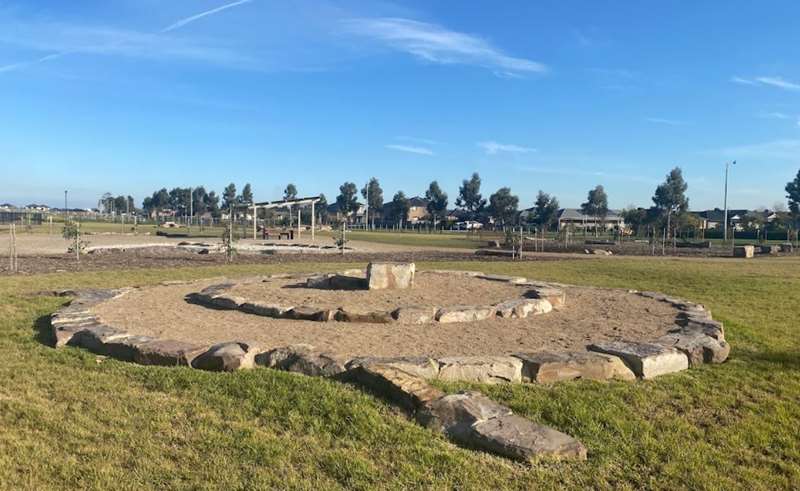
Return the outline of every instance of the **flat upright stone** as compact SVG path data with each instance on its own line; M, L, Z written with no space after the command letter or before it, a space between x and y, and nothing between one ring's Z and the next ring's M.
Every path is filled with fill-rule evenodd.
M392 312L392 316L399 324L425 324L435 321L437 309L432 306L405 306L397 309Z
M439 362L427 356L420 356L418 357L366 357L356 358L347 363L347 368L350 369L360 366L384 365L390 366L424 379L429 379L436 378L439 372Z
M361 364L348 371L351 379L385 397L410 411L414 411L435 400L444 396L443 392L431 386L423 379L393 366L380 364L365 365Z
M523 277L493 274L483 274L476 276L477 278L490 281L505 282L513 284L518 284L523 283L527 281L527 279Z
M54 324L51 321L51 330L54 341L54 348L62 347L68 344L77 333L87 328L100 325L95 316L90 317L92 318L81 319L67 322L65 321L58 322Z
M536 287L528 291L527 296L534 298L544 299L548 301L554 309L559 309L565 306L566 302L566 295L564 289L553 287L547 287Z
M317 275L307 278L306 283L306 288L329 289L330 287L330 280L332 275L329 275Z
M384 323L392 323L394 320L390 312L386 311L374 311L358 309L358 308L349 307L347 308L340 308L335 315L335 320L342 322Z
M242 369L249 369L254 367L255 363L256 348L251 344L240 342L226 342L211 346L207 351L194 358L191 364L193 368L214 371L234 371Z
M134 362L144 365L179 366L191 366L191 362L196 356L205 351L206 347L202 345L173 340L163 340L158 339L141 344L136 347L136 352L134 358Z
M782 251L780 245L763 245L759 247L762 254L778 254Z
M239 306L239 310L248 313L265 317L280 318L285 317L289 311L295 307L293 306L285 306L256 301L254 302L245 302Z
M549 301L541 299L520 298L504 302L496 306L496 310L497 316L505 318L525 318L531 315L536 315L545 314L551 312L553 308Z
M684 333L671 333L657 339L654 343L678 349L687 356L690 367L696 367L706 363L722 363L728 358L730 351L730 345L723 340L718 340L699 332L688 332Z
M441 323L464 322L473 322L488 319L494 317L496 311L494 306L477 306L461 305L457 306L443 307L438 310L436 314L436 320Z
M286 317L297 320L301 320L318 321L323 322L333 320L335 315L336 310L326 309L322 309L311 306L299 306L293 308L286 313Z
M789 243L784 243L786 244L780 244L780 252L791 253L793 252L794 248L793 244Z
M465 442L469 446L474 447L516 460L526 462L542 459L556 459L585 460L587 456L587 451L584 445L574 438L556 430L536 423L514 414L508 414L477 423L471 429Z
M526 382L549 383L578 379L584 379L601 381L606 380L632 380L636 378L634 374L621 359L615 356L592 352L576 352L562 353L538 352L537 353L515 354L523 363L522 378Z
M734 247L733 253L734 257L743 258L753 258L754 256L755 250L754 246L750 245L740 246Z
M522 360L511 356L464 356L462 357L448 357L439 359L439 371L438 378L444 380L489 383L520 382L522 375Z
M687 369L689 365L687 356L683 353L674 348L669 348L655 343L642 343L623 341L612 341L592 344L586 347L591 351L609 354L620 357L637 376L646 379Z
M403 289L413 287L415 272L415 263L369 262L367 269L367 282L369 290L382 289Z

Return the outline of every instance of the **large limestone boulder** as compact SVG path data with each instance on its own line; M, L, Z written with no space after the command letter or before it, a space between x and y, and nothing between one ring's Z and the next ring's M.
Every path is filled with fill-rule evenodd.
M161 340L158 339L138 345L134 356L134 362L144 365L183 366L190 366L193 359L205 350L207 346L173 340Z
M355 307L348 307L344 308L340 308L335 315L335 320L342 322L384 323L392 323L394 320L390 312L386 311L382 311L368 310Z
M344 362L331 354L316 352L313 346L305 344L298 344L275 349L256 355L254 363L276 369L299 373L310 376L321 376L328 377L337 375L345 371Z
M383 365L390 366L424 379L431 379L436 377L439 372L439 364L437 361L425 356L411 356L409 357L361 357L351 360L347 365L347 370L360 366Z
M214 371L233 371L243 369L249 369L254 367L255 363L256 348L251 344L240 342L227 342L213 345L205 352L196 357L192 362L192 367L199 369Z
M730 351L730 345L725 341L708 336L701 332L691 331L670 333L657 339L655 343L665 346L675 348L685 354L688 358L690 367L696 367L706 363L722 363L728 358Z
M675 348L667 347L653 343L642 343L623 341L613 341L593 344L588 346L589 350L612 355L620 357L633 372L639 377L646 379L687 369L689 365L687 356Z
M734 257L745 258L753 258L754 256L755 250L754 246L750 245L740 246L734 247L733 253Z
M438 378L445 380L490 383L520 382L522 375L522 360L511 356L461 356L459 357L447 357L439 359L440 368Z
M443 307L438 310L436 316L436 320L442 323L465 322L472 322L479 321L491 318L495 316L496 310L494 306L471 306L464 305L458 306Z
M523 362L522 379L527 382L548 383L577 379L600 380L632 380L636 378L634 374L621 359L615 356L592 352L578 352L562 353L538 352L537 353L521 354L513 355Z
M415 272L415 263L370 262L367 268L367 282L369 290L384 289L403 289L413 287Z
M553 308L548 300L542 299L521 298L504 302L496 306L496 310L497 316L504 318L525 318L530 315L536 315L545 314L551 312Z
M250 314L267 317L277 318L286 317L288 313L295 307L291 306L280 305L257 301L252 302L247 302L243 303L239 306L239 310Z

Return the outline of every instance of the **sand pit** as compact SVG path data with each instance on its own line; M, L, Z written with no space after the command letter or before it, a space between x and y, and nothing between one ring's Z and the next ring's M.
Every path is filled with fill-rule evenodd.
M341 322L320 322L268 318L230 310L217 310L187 302L186 296L216 282L207 281L183 285L159 286L135 290L121 297L97 305L93 311L102 321L131 333L197 343L211 344L235 339L255 342L266 349L300 343L312 344L319 350L347 357L427 355L434 357L464 355L496 355L541 351L583 351L588 343L623 339L635 341L658 338L674 325L677 310L669 304L619 290L573 287L566 288L568 303L564 309L522 319L489 319L475 322L412 325ZM418 285L427 287L403 291L361 292L327 291L288 287L299 284L299 280L280 280L271 284L252 282L235 287L234 293L258 295L279 292L288 299L313 301L331 307L338 307L342 300L356 300L378 305L470 303L493 303L521 293L520 287L500 282L483 281L477 290L464 278L421 275Z

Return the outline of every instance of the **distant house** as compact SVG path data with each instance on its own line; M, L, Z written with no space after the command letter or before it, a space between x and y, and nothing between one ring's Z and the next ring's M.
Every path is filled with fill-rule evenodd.
M565 227L569 227L579 229L590 229L619 230L625 227L624 219L618 210L609 210L605 218L601 219L593 216L584 214L580 209L572 208L563 208L558 211L557 219L558 231Z
M408 222L412 224L427 221L431 218L427 209L429 200L419 197L413 197L408 200L409 204Z
M365 219L366 207L362 204L359 203L356 210L347 214L350 224L355 225L361 225L365 223ZM344 219L345 215L340 211L337 203L333 203L328 205L326 209L329 219L340 221Z

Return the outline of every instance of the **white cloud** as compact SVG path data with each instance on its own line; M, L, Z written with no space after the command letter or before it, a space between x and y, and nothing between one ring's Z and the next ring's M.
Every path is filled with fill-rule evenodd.
M548 69L544 64L531 60L509 56L493 46L487 41L475 36L450 30L438 25L401 18L361 18L344 21L345 28L348 32L377 40L397 50L405 52L430 62L445 64L462 64L479 66L490 69L500 76L518 76L525 73L545 73Z
M748 79L736 76L735 76L730 79L731 82L739 84L755 86L757 85L764 86L764 85L794 91L800 90L800 84L786 80L781 77L773 76L764 76L756 77L753 79Z
M482 142L478 142L477 145L484 150L487 155L495 155L501 152L516 153L528 153L537 152L538 150L534 148L527 147L511 144L505 144L494 141L486 141Z
M787 90L800 90L800 84L795 83L787 81L780 77L759 77L755 80L763 84L772 86Z
M682 126L687 124L686 122L677 120L663 118L655 117L649 117L644 120L654 124L659 124L671 126Z
M177 29L202 18L222 11L234 7L251 2L253 0L239 0L197 14L181 19L161 30L161 32L168 32Z
M767 113L760 113L759 117L767 119L780 119L784 120L788 119L792 119L792 117L791 116L784 113L778 112L771 112Z
M402 145L393 144L389 144L384 146L389 149L403 152L412 153L422 155L427 155L429 156L434 155L433 151L427 148L414 146Z
M395 139L401 141L405 141L423 144L428 145L437 145L441 143L431 139L421 138L406 136L396 136Z

